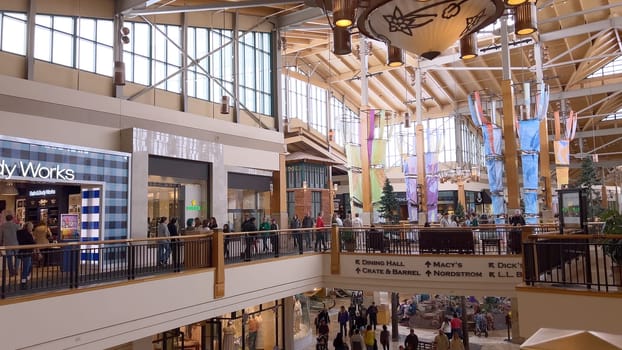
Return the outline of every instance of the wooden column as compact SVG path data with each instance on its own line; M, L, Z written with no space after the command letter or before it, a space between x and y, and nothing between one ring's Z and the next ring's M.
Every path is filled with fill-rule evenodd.
M272 181L272 186L271 201L270 203L272 216L276 216L279 224L279 229L288 228L288 224L289 220L287 210L287 194L286 171L286 158L285 154L279 154L279 171L273 172Z
M459 179L458 183L457 181L458 189L458 203L462 205L462 206L466 213L466 204L465 187L465 183L463 179Z
M507 196L507 213L511 213L515 209L520 209L520 198L518 177L519 173L517 165L517 150L516 133L514 119L514 98L511 80L502 80L501 84L502 88L503 106L503 135L505 143L504 152L504 162L506 178Z
M339 228L337 225L333 225L331 228L331 274L338 275L340 274L340 252L341 242L339 236Z
M224 268L225 264L224 259L224 236L221 230L216 229L213 234L212 245L212 265L215 269L214 276L214 298L219 298L224 297L225 293L225 279Z
M372 215L371 194L370 165L368 149L367 145L369 128L373 128L374 127L369 125L369 111L360 112L360 143L361 147L360 154L361 154L362 188L363 216L362 214L361 218L366 226L371 223Z
M541 178L543 179L544 197L544 201L546 209L551 210L552 208L552 191L550 169L550 156L549 151L548 126L546 116L541 120L540 127L540 151L539 155L540 169Z

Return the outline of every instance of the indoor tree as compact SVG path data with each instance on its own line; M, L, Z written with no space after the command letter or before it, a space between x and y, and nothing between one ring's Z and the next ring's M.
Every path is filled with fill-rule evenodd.
M399 203L394 192L393 187L387 178L383 187L382 195L379 202L380 205L379 210L380 217L384 219L387 224L393 224L398 223L400 217L399 214Z
M577 185L587 191L587 201L588 203L587 214L590 219L591 220L601 212L600 203L600 191L593 191L593 187L601 184L599 177L594 165L591 155L588 155L583 158L581 166L581 175Z

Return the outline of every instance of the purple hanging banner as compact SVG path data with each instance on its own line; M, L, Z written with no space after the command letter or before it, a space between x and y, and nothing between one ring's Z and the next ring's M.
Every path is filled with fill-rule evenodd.
M416 156L409 156L404 163L404 171L406 187L406 192L408 213L410 222L418 221L418 206L419 206L417 194L417 161Z
M368 135L367 139L368 157L368 161L371 162L372 153L374 136L375 124L375 110L372 109L368 111L369 115L368 120Z
M438 158L436 153L431 152L427 152L425 155L426 183L427 204L428 216L428 222L437 222L438 191L439 180L438 175Z

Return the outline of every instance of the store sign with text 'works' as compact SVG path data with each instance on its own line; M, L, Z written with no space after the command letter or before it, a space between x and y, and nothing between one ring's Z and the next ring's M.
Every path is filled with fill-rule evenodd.
M52 167L45 166L40 163L30 161L26 162L22 161L12 164L10 164L3 159L0 163L0 177L9 180L15 177L26 177L35 179L52 180L58 180L71 181L75 180L75 172L73 169L63 168L59 165Z
M457 256L453 257L407 256L376 256L342 255L340 259L341 265L341 275L355 278L368 277L399 280L442 281L460 281L502 283L513 282L518 283L522 282L523 273L521 256L490 256L490 258Z

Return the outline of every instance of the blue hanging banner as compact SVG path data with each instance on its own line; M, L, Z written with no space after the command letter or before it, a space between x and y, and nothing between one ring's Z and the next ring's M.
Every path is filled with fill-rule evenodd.
M520 150L524 152L540 152L540 139L539 141L540 133L540 120L536 119L532 119L530 120L523 120L519 121L519 130Z

